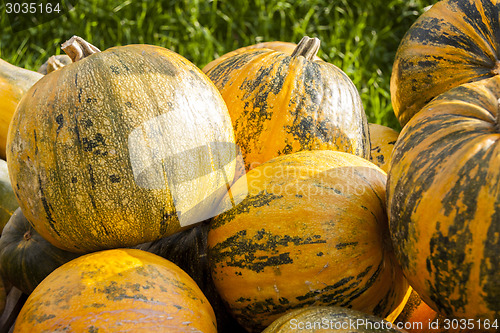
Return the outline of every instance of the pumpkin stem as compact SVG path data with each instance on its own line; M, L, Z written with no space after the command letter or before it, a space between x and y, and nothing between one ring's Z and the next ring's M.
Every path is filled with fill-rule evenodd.
M311 38L307 36L304 36L298 44L291 55L293 57L302 56L306 58L306 60L313 60L313 59L317 54L319 50L320 46L320 41L317 37Z
M83 38L77 36L73 36L67 41L61 45L62 50L71 58L72 62L78 61L92 54L100 52L98 48L84 40Z
M31 230L29 230L25 232L23 236L23 237L25 241L29 241L31 239L32 235Z
M51 56L47 61L47 73L50 73L65 66L66 65L59 60L58 60L56 56Z

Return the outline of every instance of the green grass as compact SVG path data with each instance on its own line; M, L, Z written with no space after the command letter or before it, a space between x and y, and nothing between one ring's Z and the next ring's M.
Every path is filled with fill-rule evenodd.
M298 42L302 36L318 37L322 42L319 56L342 69L353 81L360 93L369 121L386 125L399 130L400 126L393 113L390 99L389 84L393 60L400 41L406 31L427 6L436 2L429 0L298 0L292 1L270 0L230 0L220 1L179 0L157 1L117 0L79 0L72 11L56 19L26 30L13 33L5 12L4 1L0 5L0 30L0 57L16 65L35 70L51 55L60 53L60 44L74 35L79 35L101 49L132 43L145 43L159 45L177 52L201 67L218 56L237 48L263 41L276 40Z

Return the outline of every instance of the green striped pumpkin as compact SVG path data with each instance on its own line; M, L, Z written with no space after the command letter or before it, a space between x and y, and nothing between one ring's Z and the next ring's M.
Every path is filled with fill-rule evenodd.
M427 304L446 317L459 317L469 319L500 319L500 261L500 115L499 110L500 76L495 77L459 86L439 96L413 117L403 130L395 145L389 170L387 189L391 234L397 256L411 285Z
M251 170L234 184L229 195L222 199L226 206L233 200L242 202L230 210L216 217L211 221L208 236L208 255L213 279L217 289L235 317L243 327L252 332L259 332L281 315L291 310L311 306L338 305L364 311L384 318L397 308L409 287L394 257L388 230L385 201L386 173L365 159L348 153L324 150L296 152L275 158Z
M220 91L227 105L235 133L236 143L241 149L247 171L256 166L276 156L305 150L326 149L348 152L366 158L370 157L370 147L367 121L358 90L347 75L334 65L314 57L320 46L320 40L306 37L301 40L292 54L266 49L249 49L227 57L209 69L206 73Z
M435 97L448 90L461 84L491 77L500 73L500 42L499 3L495 0L443 0L435 4L426 12L419 17L409 29L400 43L394 62L390 86L392 103L395 114L403 126L426 104Z
M261 333L294 333L299 332L318 333L407 333L398 329L389 322L381 318L348 308L332 306L316 306L306 308L293 310L277 319Z
M34 85L21 101L12 119L7 144L7 159L11 181L21 207L26 217L43 237L56 246L69 251L84 253L104 249L132 246L161 238L213 216L211 210L221 198L234 176L237 150L230 118L225 103L213 83L195 66L183 57L167 49L151 45L130 45L114 47L101 52L80 38L76 37L65 43L67 52L74 55L74 62L46 75ZM91 54L79 60L78 56L82 50Z

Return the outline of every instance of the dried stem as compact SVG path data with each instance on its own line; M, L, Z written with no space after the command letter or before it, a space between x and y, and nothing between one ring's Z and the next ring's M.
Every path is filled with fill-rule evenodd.
M291 55L293 57L302 56L304 57L308 60L313 60L313 59L317 54L319 50L320 46L320 40L317 38L311 38L307 36L304 36L298 44L297 46Z
M70 57L73 62L78 61L90 55L95 53L100 52L100 50L80 37L74 36L61 45L62 50Z

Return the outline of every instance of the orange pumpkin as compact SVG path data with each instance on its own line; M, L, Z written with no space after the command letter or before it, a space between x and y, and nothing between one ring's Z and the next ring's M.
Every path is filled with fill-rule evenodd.
M169 261L151 253L135 249L112 249L93 253L79 257L59 267L40 283L30 295L21 310L16 321L14 332L119 332L192 332L217 333L216 320L211 306L195 282L181 269Z
M17 106L22 97L34 83L38 81L43 75L39 73L15 66L1 59L0 60L0 158L6 160L6 141L10 122Z
M208 236L208 256L213 279L217 289L235 317L243 327L252 332L259 332L278 317L291 310L311 306L334 305L348 307L386 318L403 302L408 285L393 255L388 230L385 202L386 173L366 159L348 153L325 150L298 152L277 157L254 168L234 184L231 193L223 199L222 204L228 205L234 200L240 200L240 204L211 220Z
M443 316L479 320L487 320L491 323L499 318L500 300L500 264L498 258L500 247L500 127L499 99L500 95L500 75L491 78L461 85L437 97L412 118L403 129L395 145L389 170L387 188L390 229L396 255L410 284L425 302Z
M235 55L251 49L268 49L278 51L291 55L296 48L297 44L289 42L275 41L270 41L266 42L263 42L239 48L235 50L229 52L217 58L210 62L202 68L202 71L206 73L211 69L220 63L224 60ZM315 56L313 60L321 60L319 57Z
M383 170L387 172L390 164L390 160L393 149L399 135L400 133L391 128L383 125L370 123L369 125L370 139L371 152L370 157L370 161L377 165Z
M437 96L461 84L491 77L500 74L500 64L499 49L500 43L499 6L496 0L445 0L437 2L427 11L420 16L409 29L401 41L395 57L390 84L391 100L395 115L403 126L430 101Z
M347 75L334 65L320 60L313 59L320 46L320 40L304 37L291 55L267 49L250 49L227 58L209 70L207 74L220 91L227 105L232 121L237 144L241 149L247 171L264 162L280 155L306 150L327 149L347 152L369 159L370 151L368 125L360 97L357 89Z

